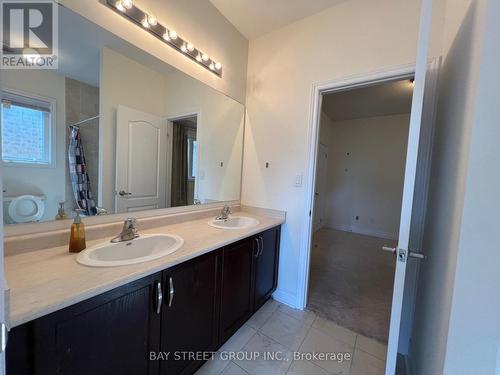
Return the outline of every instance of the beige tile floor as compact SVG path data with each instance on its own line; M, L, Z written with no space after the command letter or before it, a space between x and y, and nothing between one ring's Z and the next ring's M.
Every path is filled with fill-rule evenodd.
M295 375L375 375L384 374L386 351L386 346L376 341L339 326L332 322L324 319L309 311L296 310L270 299L261 309L256 312L244 326L226 342L214 359L204 364L196 375L214 374L233 375L276 375L280 374ZM301 353L350 353L352 357L350 361L320 360L294 359L294 352ZM264 352L278 352L280 357L274 360L261 358ZM242 357L231 360L222 357L229 352L239 352ZM260 352L260 358L252 360L243 357L253 352Z

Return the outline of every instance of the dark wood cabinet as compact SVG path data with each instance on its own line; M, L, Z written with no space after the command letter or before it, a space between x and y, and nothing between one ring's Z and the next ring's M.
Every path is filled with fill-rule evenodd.
M250 237L110 291L17 327L10 332L6 355L7 375L116 375L186 375L194 373L204 362L198 357L190 357L188 353L215 352L271 295L277 286L280 226L259 234ZM170 353L167 361L164 356L159 360L158 353Z
M253 311L254 275L254 261L257 250L257 240L254 236L228 246L223 249L223 253L221 297L220 332L221 342L224 342L235 333L242 324L252 315Z
M260 243L260 248L255 261L255 279L254 310L259 309L269 298L275 290L277 286L279 255L280 227L277 227L266 231L257 236L257 238Z
M133 375L142 374L157 374L159 363L149 360L149 353L158 351L160 347L160 316L157 312L156 299L157 286L161 279L162 274L158 273L118 288L83 302L46 316L14 329L11 333L13 340L9 345L7 352L7 373L11 375L32 374L41 375L58 374L62 375L115 374ZM25 356L26 362L19 362L19 356L25 346L30 350ZM26 341L17 339L18 330Z
M221 257L220 252L216 251L194 259L165 271L163 281L165 294L162 312L161 343L161 351L170 353L169 360L160 362L160 375L181 374L191 374L203 364L202 360L188 356L188 352L200 353L218 350L219 310L219 292Z

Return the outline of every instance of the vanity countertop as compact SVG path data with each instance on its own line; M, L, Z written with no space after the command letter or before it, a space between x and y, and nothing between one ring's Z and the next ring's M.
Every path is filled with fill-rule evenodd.
M206 218L168 225L142 231L139 226L140 233L154 233L175 234L181 236L185 241L181 249L171 254L156 260L139 264L118 267L96 268L81 265L76 262L76 254L70 254L65 246L10 255L5 257L5 272L10 291L10 327L14 327L126 284L216 249L284 223L284 218L244 212L244 216L255 217L261 224L252 228L237 230L226 230L210 227ZM87 248L111 239L103 238L98 240L88 241Z

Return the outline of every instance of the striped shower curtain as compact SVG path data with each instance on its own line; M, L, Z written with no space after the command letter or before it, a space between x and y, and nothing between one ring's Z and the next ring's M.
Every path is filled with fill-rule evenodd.
M80 130L76 127L70 128L69 147L68 153L69 157L69 170L72 187L77 207L82 210L84 215L93 216L97 214L96 205L92 195L91 186L88 174L81 137Z

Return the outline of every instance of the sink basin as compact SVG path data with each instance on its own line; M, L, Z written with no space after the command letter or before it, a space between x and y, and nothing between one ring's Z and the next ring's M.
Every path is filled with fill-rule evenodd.
M213 219L208 222L209 225L216 228L232 230L245 229L253 227L259 225L259 221L255 218L240 216L234 216L230 215L227 220L219 220Z
M153 234L149 235L143 235L130 241L115 243L108 242L92 247L81 252L77 257L77 262L84 265L96 267L107 267L120 266L140 263L154 260L172 253L178 250L183 245L184 241L181 237L175 235L159 234Z

